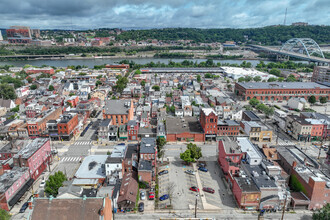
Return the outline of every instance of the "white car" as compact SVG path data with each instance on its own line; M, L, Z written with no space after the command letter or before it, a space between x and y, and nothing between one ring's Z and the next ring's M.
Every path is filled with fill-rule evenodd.
M141 191L140 194L140 198L141 200L145 200L146 199L146 195L145 192Z
M39 188L42 189L44 188L46 183L45 184L45 180L42 180L40 184Z

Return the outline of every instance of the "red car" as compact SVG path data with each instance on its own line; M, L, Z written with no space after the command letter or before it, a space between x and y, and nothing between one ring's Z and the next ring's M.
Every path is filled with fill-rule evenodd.
M199 188L198 188L194 186L193 186L189 188L189 190L197 192L199 192Z
M149 200L154 200L155 196L155 193L153 192L149 192Z
M203 191L206 192L214 194L215 192L215 190L209 187L205 187L204 186Z

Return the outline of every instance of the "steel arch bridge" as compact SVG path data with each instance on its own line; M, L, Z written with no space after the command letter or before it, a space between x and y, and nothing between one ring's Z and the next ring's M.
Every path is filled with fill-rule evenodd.
M320 57L325 58L324 55L319 46L313 39L309 38L293 38L289 40L281 47L280 51L284 51L298 53L303 54L309 57L309 58L312 56L316 56Z

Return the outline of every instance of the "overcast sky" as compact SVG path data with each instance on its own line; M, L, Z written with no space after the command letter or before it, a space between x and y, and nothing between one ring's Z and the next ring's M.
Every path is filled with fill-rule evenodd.
M6 28L12 25L25 25L33 28L48 29L58 28L91 29L103 27L113 28L117 27L122 28L153 28L176 27L217 28L223 28L227 27L236 28L258 27L279 24L283 24L285 12L285 9L288 8L286 23L290 24L298 21L307 22L311 24L330 25L330 4L329 0L0 0L0 27Z

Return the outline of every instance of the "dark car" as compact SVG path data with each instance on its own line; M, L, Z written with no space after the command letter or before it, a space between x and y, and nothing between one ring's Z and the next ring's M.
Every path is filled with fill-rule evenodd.
M198 163L198 165L196 166L200 167L204 167L205 169L206 165L205 163Z
M117 145L125 145L125 143L120 143Z
M195 186L193 186L189 188L189 190L197 192L199 192L199 188Z
M204 167L199 167L198 171L199 170L204 172L208 172L208 169Z
M203 191L206 192L214 194L215 192L215 190L209 187L205 187L204 186Z
M28 202L25 202L22 206L20 210L19 211L20 213L24 213L25 211L28 207Z
M158 199L161 201L163 201L169 198L169 195L167 194L165 194Z
M168 174L168 170L163 170L159 172L158 175L161 175L159 176L166 174Z
M142 201L140 204L139 202L138 208L139 212L143 212L144 210L144 204Z

